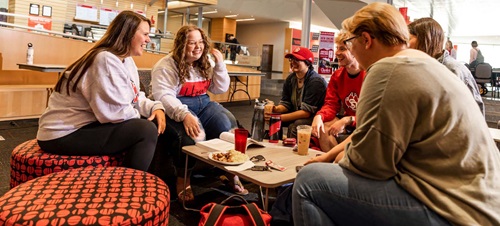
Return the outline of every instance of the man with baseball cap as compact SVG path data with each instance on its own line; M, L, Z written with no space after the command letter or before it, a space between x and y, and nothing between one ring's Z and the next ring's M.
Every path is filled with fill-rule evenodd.
M323 104L326 92L326 82L314 69L312 65L314 57L312 52L308 49L304 47L297 47L290 53L285 55L285 58L288 58L290 63L291 73L287 78L283 86L282 97L278 105L272 107L272 113L281 113L282 126L284 127L288 126L287 138L297 138L297 125L311 125L315 113L320 109ZM268 113L267 118L271 116Z

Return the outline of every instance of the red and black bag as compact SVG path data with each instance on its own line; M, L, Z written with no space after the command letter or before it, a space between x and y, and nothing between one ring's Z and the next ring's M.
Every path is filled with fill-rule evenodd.
M219 204L215 203L210 203L202 207L200 211L201 217L199 224L199 226L232 226L234 225L249 226L253 225L258 226L269 226L272 218L268 213L262 210L254 203L249 203L243 198L241 196L233 195L228 198ZM236 197L241 199L247 204L242 204L238 206L230 206L224 205L225 202Z

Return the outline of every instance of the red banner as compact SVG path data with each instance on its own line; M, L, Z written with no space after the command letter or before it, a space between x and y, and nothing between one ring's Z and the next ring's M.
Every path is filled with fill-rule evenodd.
M28 20L28 26L31 27L39 29L50 30L51 30L52 25L52 21L50 18L38 17L29 17Z

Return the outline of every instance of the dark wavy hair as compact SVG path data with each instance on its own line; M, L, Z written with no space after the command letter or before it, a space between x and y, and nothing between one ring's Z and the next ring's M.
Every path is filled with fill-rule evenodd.
M212 73L212 69L209 61L208 54L210 50L211 42L210 40L203 30L193 25L187 25L180 28L176 34L174 41L174 45L172 53L174 59L177 64L179 71L178 76L181 84L183 84L186 80L190 78L189 71L189 65L186 61L186 52L188 37L189 32L195 31L199 31L203 39L204 47L201 57L197 60L193 62L193 68L196 68L205 79L211 79Z
M109 26L107 30L100 40L88 51L76 61L67 67L62 73L63 75L69 70L69 76L67 80L64 75L59 79L55 87L55 92L61 92L61 88L64 81L66 82L66 90L69 96L70 90L70 83L72 80L76 80L71 90L75 92L78 84L83 74L85 74L94 61L97 54L103 51L108 51L118 56L123 57L128 56L130 52L130 45L135 34L141 22L146 21L151 26L150 20L143 16L133 11L123 11L118 14Z
M438 59L443 53L443 49L445 38L444 32L442 28L438 22L431 18L421 18L414 21L408 25L409 33L417 37L416 49L420 50L426 53L432 57Z

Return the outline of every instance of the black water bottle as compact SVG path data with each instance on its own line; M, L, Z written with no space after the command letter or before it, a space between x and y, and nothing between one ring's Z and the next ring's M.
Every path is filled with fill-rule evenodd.
M264 137L264 128L265 124L264 115L264 104L263 102L259 102L257 98L254 107L254 112L252 120L251 134L251 138L258 141L262 141Z

